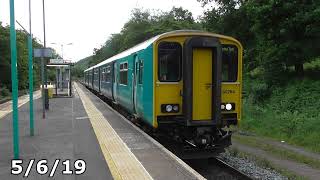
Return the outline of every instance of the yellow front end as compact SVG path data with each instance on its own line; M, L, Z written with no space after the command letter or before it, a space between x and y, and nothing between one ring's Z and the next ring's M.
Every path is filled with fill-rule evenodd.
M168 121L172 116L172 122L177 117L183 117L183 73L190 73L184 72L182 67L184 60L182 54L186 40L191 37L198 36L213 37L218 39L222 46L222 60L221 105L221 118L227 121L235 117L236 123L240 120L241 114L241 99L242 47L239 42L232 38L215 34L190 32L191 33L175 33L162 36L159 40L154 43L154 103L154 128L158 127L158 120L164 117ZM192 121L207 121L211 119L213 115L212 105L213 101L212 93L213 89L213 76L212 78L213 69L214 53L210 48L194 48L192 54L193 61L192 74L193 80L192 93ZM181 59L170 67L172 56ZM173 108L178 106L178 110L175 111L165 112L171 108L163 105L169 105ZM232 108L229 110L226 109L227 104L231 104ZM173 68L178 71L170 75ZM236 65L232 65L233 61L237 61ZM230 54L232 54L233 59L230 61ZM223 122L224 126L229 123ZM231 69L235 74L230 73ZM175 48L175 52L171 50ZM228 52L227 57L225 52Z

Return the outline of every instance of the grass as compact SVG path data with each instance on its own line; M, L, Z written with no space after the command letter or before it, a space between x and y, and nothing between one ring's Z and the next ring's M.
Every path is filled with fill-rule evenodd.
M267 159L256 156L248 153L239 151L237 148L231 148L227 150L229 151L229 153L233 156L242 158L247 159L254 162L260 167L267 169L270 169L278 172L283 176L290 178L288 179L301 180L305 180L308 178L301 176L297 175L293 172L289 171L286 169L281 168L267 160Z
M292 160L297 162L306 164L314 168L320 169L320 161L315 160L309 157L299 154L296 153L289 150L283 149L278 148L280 147L276 147L267 143L259 141L254 137L246 137L234 135L233 138L237 141L243 144L258 148L268 152L277 157L284 159Z
M290 144L300 146L317 153L320 153L320 145L319 141L320 137L320 115L319 111L320 107L320 80L316 80L307 78L302 79L298 79L289 80L285 86L272 89L271 95L263 101L257 102L250 101L250 92L243 101L243 115L242 120L240 123L240 128L247 131L252 132L260 136L265 136L280 140L284 140ZM253 86L258 82L250 81L244 86Z

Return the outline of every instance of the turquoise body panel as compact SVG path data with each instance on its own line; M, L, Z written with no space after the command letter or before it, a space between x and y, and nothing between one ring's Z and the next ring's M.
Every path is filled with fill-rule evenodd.
M96 66L92 69L84 72L85 76L85 82L87 86L102 94L106 97L115 102L119 105L126 109L129 113L134 114L143 121L153 127L153 109L154 105L153 98L154 94L153 71L154 62L153 49L153 43L152 43L145 48L138 51L134 52L127 56ZM125 63L126 62L128 63L127 80L127 85L120 84L120 64ZM111 68L111 73L104 77L103 73L107 67ZM107 82L106 77L110 77L112 80L111 82Z
M139 94L142 94L142 97L138 96L137 95L138 102L142 103L141 104L141 108L140 108L138 103L138 108L141 112L141 116L142 116L144 121L150 125L153 126L153 108L154 104L153 99L154 94L153 93L154 86L153 79L153 62L154 64L153 55L153 44L152 44L145 49L143 54L141 54L141 57L143 61L143 82L142 87L138 88L140 92Z
M131 55L120 59L116 61L116 65L117 79L116 78L117 83L117 87L116 89L117 93L117 97L116 102L119 104L131 113L135 113L131 110L133 109L132 96L132 82L133 64L133 55ZM127 62L128 64L128 71L127 75L128 75L127 85L124 85L119 83L120 77L120 64Z
M114 94L115 101L123 107L129 112L136 115L149 125L153 126L153 64L153 43L145 49L120 59L116 60L114 67L115 69L115 81L113 89L115 91ZM120 64L126 62L128 63L128 81L127 85L119 84L120 72ZM142 77L142 84L139 84L137 78L135 82L134 81L137 76L137 71L135 61L136 59L143 62ZM134 100L134 94L132 93L136 93L136 103ZM137 87L134 89L135 85Z

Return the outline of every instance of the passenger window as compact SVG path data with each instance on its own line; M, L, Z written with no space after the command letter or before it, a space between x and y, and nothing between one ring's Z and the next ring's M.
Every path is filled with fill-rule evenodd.
M169 82L173 82L180 81L181 77L181 66L182 52L182 48L180 44L176 42L162 42L159 44L158 51L158 77L160 81Z
M233 82L237 81L238 65L238 50L236 46L232 45L223 45L222 48L222 81L225 82Z
M129 84L128 83L128 63L124 63L120 64L120 76L119 83L125 85Z
M143 84L143 62L144 61L140 60L139 65L139 75L138 82L139 84Z

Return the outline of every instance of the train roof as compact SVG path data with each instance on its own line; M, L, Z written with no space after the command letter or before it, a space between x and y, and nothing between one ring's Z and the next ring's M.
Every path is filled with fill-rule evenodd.
M139 44L122 52L107 59L85 70L84 72L91 70L94 68L104 65L116 60L130 55L138 51L142 50L146 48L150 45L152 44L159 39L170 36L178 35L176 36L191 35L202 35L213 36L217 37L231 40L237 42L241 47L241 44L235 39L231 37L218 34L201 31L195 30L176 30L178 31L173 31L165 33L158 35Z

